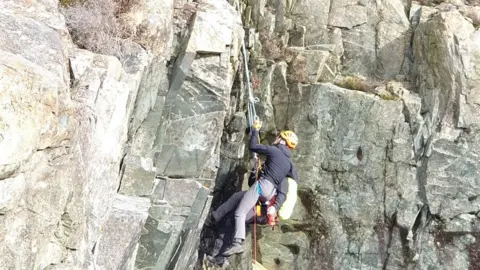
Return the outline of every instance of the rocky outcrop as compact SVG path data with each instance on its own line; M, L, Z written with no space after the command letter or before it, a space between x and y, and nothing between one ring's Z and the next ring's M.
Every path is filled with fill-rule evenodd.
M478 83L478 34L472 12L466 12L468 6L458 4L459 11L445 4L435 7L399 2L353 5L329 2L322 5L313 1L246 2L243 10L244 22L250 29L247 45L250 49L253 88L260 100L256 110L267 123L263 130L266 144L270 134L284 128L294 129L303 142L294 155L294 161L299 170L301 204L297 204L295 217L282 226L282 233L262 229L257 245L259 261L265 266L282 269L349 269L358 268L387 269L445 269L478 267L478 233L480 204L476 201L479 190L476 162L477 105L474 98ZM369 93L344 89L325 82L336 82L336 78L354 72L375 82L370 85L354 85L364 80L353 80L346 86ZM239 169L230 167L230 177Z
M185 269L195 263L200 230L211 200L208 189L216 173L220 138L230 102L230 91L237 65L240 41L243 37L240 18L233 8L226 2L207 1L194 6L192 16L174 17L185 13L186 8L172 1L139 1L138 9L122 10L121 19L135 15L136 20L127 20L129 29L136 28L138 32L133 40L120 43L122 51L114 56L100 54L77 48L72 42L68 31L78 31L71 22L68 6L62 6L66 22L57 9L58 1L38 1L22 4L7 2L0 4L0 16L5 26L0 31L2 35L0 69L2 101L0 139L2 154L0 169L0 249L3 255L0 260L0 269L132 269L156 267L160 269L167 267ZM174 19L183 33L176 38ZM77 11L104 7L92 5ZM211 32L202 31L211 27Z
M47 267L76 267L93 265L94 261L101 262L102 251L95 253L99 244L101 250L106 251L101 239L108 239L110 231L105 235L102 226L113 227L120 226L122 220L116 217L114 200L119 183L119 168L127 142L128 120L132 114L139 84L148 59L140 47L131 49L135 57L129 64L123 64L116 58L71 48L62 35L67 30L56 31L46 22L36 20L29 12L21 13L26 6L5 4L0 15L8 27L2 28L4 40L2 47L3 62L1 66L3 71L2 98L4 104L10 104L2 109L2 150L5 154L2 160L2 184L9 195L4 201L2 216L2 240L1 248L4 254L0 264L5 269L43 269ZM44 13L36 16L62 18L56 9L45 4L51 11L37 9ZM138 218L137 231L142 228L145 219ZM131 250L125 250L125 260L131 255ZM135 244L135 236L125 240ZM147 210L140 208L139 213L145 215Z
M257 260L269 269L475 269L480 267L479 251L480 205L479 201L478 148L480 39L478 11L475 1L445 3L390 0L386 1L214 1L149 0L127 1L65 1L41 0L0 2L0 151L0 269L193 269L208 265L203 259L213 244L216 233L202 227L207 213L245 185L244 176L250 169L245 113L246 87L240 50L241 40L245 42L257 112L264 122L261 139L266 144L281 129L290 128L300 136L300 143L292 158L299 172L299 200L292 218L275 229L257 226ZM224 268L250 269L252 256L250 231L244 255L231 257ZM102 38L96 44L81 43L78 38ZM100 17L82 22L83 12Z
M148 232L142 235L135 268L142 269L154 267L158 269L187 269L197 263L196 257L201 228L211 202L208 187L212 186L219 163L219 155L220 139L230 103L230 94L238 59L240 42L243 37L240 18L235 11L227 2L205 1L196 6L196 13L192 20L190 32L177 44L182 44L172 69L169 88L158 98L156 107L151 111L138 131L140 139L134 141L132 154L152 159L155 170L156 180L148 173L142 173L143 177L130 177L130 182L136 184L143 182L150 185L133 190L139 197L143 193L152 194L152 206L146 228ZM132 163L126 166L138 166Z
M24 7L2 2L0 16L5 27L0 30L3 40L0 46L1 53L0 76L0 99L2 103L0 131L0 146L2 154L0 165L0 182L2 187L0 232L2 257L0 261L0 268L9 269L29 269L43 267L62 260L65 249L54 235L69 200L71 188L74 184L73 180L78 172L72 163L73 157L71 153L72 139L78 122L75 118L75 110L68 85L68 77L65 71L68 67L67 52L61 45L61 35L45 23L40 24L28 13L22 15L13 13ZM49 14L50 18L54 17L58 19L58 14Z

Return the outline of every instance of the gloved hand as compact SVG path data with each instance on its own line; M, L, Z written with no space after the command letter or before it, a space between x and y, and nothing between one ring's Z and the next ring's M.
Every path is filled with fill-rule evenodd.
M252 126L253 129L258 131L258 129L259 131L262 125L262 121L258 120L255 120Z
M269 206L267 209L267 215L276 216L276 208L273 206Z
M275 227L276 219L276 210L274 206L269 206L267 209L267 224L273 228L274 225Z

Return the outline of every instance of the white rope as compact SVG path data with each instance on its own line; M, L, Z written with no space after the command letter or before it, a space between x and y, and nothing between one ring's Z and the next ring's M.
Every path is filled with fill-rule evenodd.
M247 119L250 129L253 125L253 121L258 119L258 117L256 113L255 104L255 103L259 102L259 99L254 97L253 92L253 91L250 86L250 78L247 59L247 54L245 46L245 38L243 38L242 41L242 50L245 74L248 93L247 110ZM236 8L240 15L241 17L242 11L241 13L239 2L235 0L234 0L236 4Z
M242 47L243 61L246 81L248 94L247 107L247 119L248 125L250 129L250 134L252 131L254 120L258 120L258 116L257 116L255 107L255 103L259 102L259 99L254 97L253 92L250 86L250 78L247 59L247 54L245 44L245 38L242 39ZM242 11L241 13L240 5L238 0L234 0L236 5L236 9L241 17ZM253 153L253 154L254 165L258 157L257 153Z

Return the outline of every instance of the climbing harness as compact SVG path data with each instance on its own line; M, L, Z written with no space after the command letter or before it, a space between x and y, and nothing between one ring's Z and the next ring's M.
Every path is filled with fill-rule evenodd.
M277 214L272 215L268 213L268 208L272 206L274 203L276 198L275 194L271 199L266 202L265 203L267 207L267 223L272 229L272 230L274 229L277 218Z

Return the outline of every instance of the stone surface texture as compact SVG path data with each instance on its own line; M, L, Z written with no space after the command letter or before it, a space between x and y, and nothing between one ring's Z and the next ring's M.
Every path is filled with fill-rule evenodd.
M113 55L95 53L77 45L64 12L68 1L48 0L0 1L0 269L88 269L252 269L252 248L256 244L257 260L268 269L469 269L480 269L480 55L480 2L473 0L437 1L263 0L158 0L114 1L123 5L117 15L127 29L134 29L132 37L117 36L123 51ZM251 86L259 102L255 103L257 114L264 122L261 132L262 143L271 143L278 131L289 128L298 134L300 142L292 157L299 174L298 201L293 216L274 229L257 225L255 244L251 226L245 243L246 253L228 258L223 266L213 266L205 260L218 233L203 226L207 213L247 185L245 179L252 167L245 110L248 99L241 45L245 41ZM232 225L232 213L225 222Z
M185 270L195 263L201 228L211 201L207 187L214 180L223 125L230 103L230 91L237 68L240 42L244 35L239 14L226 2L204 1L197 6L177 1L139 1L139 7L121 15L136 19L129 21L139 32L124 50L125 58L97 54L76 47L69 34L65 20L58 8L59 2L53 1L3 1L0 5L0 16L3 26L0 31L0 150L0 231L1 269L162 269L169 267ZM184 65L178 50L191 61ZM171 164L166 157L170 155L176 159ZM215 46L210 46L209 39L215 40ZM175 171L179 164L184 171ZM191 16L184 16L188 8ZM211 27L211 32L201 31ZM180 27L184 34L178 35Z

